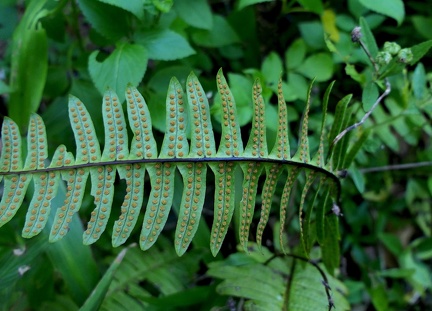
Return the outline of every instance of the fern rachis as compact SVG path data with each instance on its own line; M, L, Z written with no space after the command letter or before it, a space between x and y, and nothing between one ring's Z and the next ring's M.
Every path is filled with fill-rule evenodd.
M259 81L255 82L252 93L254 112L252 127L248 143L243 148L234 99L221 71L217 74L217 85L222 101L222 127L221 140L217 149L213 132L208 101L200 83L193 73L188 77L185 94L175 77L170 82L166 103L166 130L161 149L158 153L152 131L151 117L144 99L134 87L127 88L126 95L128 124L133 135L129 146L127 124L117 95L108 89L103 98L103 115L105 135L105 143L102 153L89 112L80 100L72 96L69 100L69 115L77 147L75 156L62 145L57 148L49 166L44 165L48 155L45 127L41 118L35 114L31 118L27 139L28 153L22 166L21 139L17 125L10 118L5 118L2 129L2 149L0 161L0 176L4 181L4 192L0 204L0 226L11 220L22 203L29 183L33 179L34 193L29 206L22 235L28 238L38 234L44 227L61 178L67 183L67 193L64 205L56 209L54 224L51 229L50 240L55 241L62 238L68 232L68 224L81 206L87 179L91 180L91 191L95 206L83 237L84 243L91 244L98 240L106 227L112 206L116 174L126 181L126 191L119 218L114 225L112 240L114 247L123 244L128 238L136 224L144 198L144 177L148 174L151 185L140 238L141 249L148 249L153 245L164 226L171 208L174 192L174 177L177 170L182 174L184 186L175 237L175 247L179 256L185 252L197 230L206 192L206 174L208 166L215 175L214 218L211 234L211 251L216 255L226 234L235 209L234 188L236 167L240 166L243 176L243 192L239 208L240 242L246 249L257 193L257 180L263 172L266 176L263 191L262 209L256 239L261 242L263 230L266 225L274 191L280 176L287 176L280 206L281 225L280 236L284 235L286 211L293 182L303 169L309 177L303 192L300 209L301 213L310 184L317 178L326 185L323 196L337 203L340 192L340 183L336 173L346 152L338 149L336 154L331 149L325 162L324 150L343 122L336 119L328 139L325 134L326 110L331 84L324 97L323 120L318 151L313 157L309 153L308 130L309 100L305 109L298 149L294 156L290 158L286 105L280 83L278 98L278 128L275 146L268 152L266 138L264 107ZM319 232L316 240L324 241L326 218L334 216L321 212L320 216L315 218ZM304 242L306 252L311 248L310 243ZM190 125L190 141L187 130Z

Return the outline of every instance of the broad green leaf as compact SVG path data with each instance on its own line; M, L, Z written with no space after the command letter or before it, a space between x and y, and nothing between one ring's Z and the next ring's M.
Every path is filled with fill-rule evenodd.
M306 53L306 47L305 43L303 39L297 39L291 44L289 46L285 53L285 60L286 66L288 70L297 68L303 61L305 57Z
M83 228L80 219L75 215L72 220L68 225L69 234L59 241L48 245L47 252L49 258L53 265L55 270L59 272L64 281L64 283L74 301L80 306L90 294L97 282L100 276L99 270L96 263L89 246L83 244L81 240L83 233ZM58 206L57 210L60 210L63 203L66 198L66 194L67 190L63 183L60 183L57 194L52 201L52 206ZM49 234L49 228L55 226L55 213L51 213L46 227L43 232L45 240Z
M192 38L194 42L198 45L206 47L221 47L235 43L238 43L240 40L234 29L233 29L225 18L219 15L213 15L213 24L211 30L197 30L192 33Z
M170 11L174 3L174 0L152 0L153 5L160 11L164 13L166 13Z
M415 271L414 269L408 269L394 268L390 268L392 269L381 270L383 271L378 271L378 275L383 277L394 278L407 278L411 276L412 276Z
M261 71L264 77L264 83L272 88L277 89L278 81L283 71L283 64L281 59L277 53L273 51L266 57L264 59L261 66Z
M325 266L330 273L333 274L335 270L339 267L340 261L339 233L339 220L337 216L332 213L325 216L325 223L324 238L322 246L322 259Z
M352 167L349 171L349 175L353 181L359 193L364 193L365 189L365 180L364 176L356 167Z
M305 22L299 23L299 28L301 35L301 36L308 46L312 47L314 49L320 49L325 47L326 46L324 40L324 30L321 22L315 21L311 21L313 22Z
M326 81L332 77L333 73L333 61L331 57L328 53L317 53L307 58L296 70L297 72L302 74L310 79L314 79L318 82Z
M376 12L390 17L394 19L398 22L398 25L400 25L404 19L405 15L405 11L404 4L402 0L388 0L384 1L366 0L359 0L362 5L371 10Z
M248 6L260 3L267 2L271 2L274 0L239 0L238 4L238 8L236 9L240 10Z
M158 60L166 60L164 61L174 60L182 58L195 54L195 50L190 46L188 42L184 37L173 31L165 29L157 29L159 30L154 30L142 32L136 35L136 41L145 47L148 53L148 58Z
M422 99L425 95L427 90L426 73L424 66L422 63L418 63L413 73L412 78L412 83L411 81L412 88L414 95L417 99Z
M386 289L383 284L379 284L372 286L369 290L369 294L370 294L373 305L377 311L385 311L389 309L389 303L386 291Z
M323 5L322 0L297 0L305 9L315 13L320 14L322 13L324 9Z
M375 58L378 52L378 47L375 39L366 20L362 17L360 17L360 24L362 36L361 40L362 39L369 51L371 55Z
M370 110L377 99L379 95L379 93L377 85L373 81L369 81L364 87L362 93L362 98L363 110L366 112Z
M310 264L304 266L300 263L297 263L293 272L292 286L288 303L287 310L329 310L329 303L327 299L321 274ZM331 289L331 294L334 305L334 309L342 311L352 310L346 298L348 291L344 284L335 278L327 274L328 284Z
M143 19L144 15L144 2L141 0L130 0L126 1L120 0L98 0L98 1L118 7L129 12L133 14L140 19Z
M179 16L188 24L194 27L202 29L210 30L213 28L215 21L214 22L210 6L206 0L175 0L174 3L174 8Z
M127 35L130 30L128 18L129 18L131 13L119 7L94 0L77 0L78 4L87 20L93 27L96 31L108 39L115 41ZM116 2L123 7L134 7L134 5L129 4L125 4L122 2L132 2L130 1L120 1L112 0L112 2ZM134 3L138 0L133 0Z
M410 63L412 65L418 62L429 50L432 46L432 40L428 40L417 45L413 46L410 48L413 54L413 58Z
M93 51L89 57L88 67L89 65L89 71L93 81L101 94L104 94L107 88L112 88L115 93L119 94L119 101L123 102L125 97L124 97L123 93L129 83L134 86L137 86L143 77L146 71L148 58L146 49L140 45L123 43L118 46L111 55L101 62L97 60L98 51Z
M360 83L364 83L366 79L365 75L363 73L359 73L356 69L354 65L348 64L346 64L345 69L345 73L351 77L354 80Z
M46 80L48 68L48 41L45 29L41 25L40 20L49 12L44 7L46 0L40 1L32 1L26 9L21 21L15 30L12 39L12 58L10 82L10 91L8 105L8 113L9 117L13 118L24 133L28 124L31 114L35 113L40 104Z
M429 29L432 29L432 18L419 15L416 15L411 17L415 28L417 32L427 39L432 39L432 34Z
M0 80L0 95L3 94L8 93L12 90L11 89L4 81Z

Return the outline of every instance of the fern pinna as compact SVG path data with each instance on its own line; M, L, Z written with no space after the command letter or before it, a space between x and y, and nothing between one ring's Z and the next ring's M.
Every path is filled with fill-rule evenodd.
M113 247L125 243L136 224L144 199L144 178L147 173L151 183L139 244L144 251L152 246L164 227L173 202L174 191L174 178L178 169L183 179L183 191L175 234L175 248L179 256L185 252L197 230L206 194L206 175L209 167L215 175L214 218L211 233L211 251L216 256L228 230L235 208L239 208L239 242L246 248L254 212L260 174L267 175L263 186L261 213L256 234L257 241L261 242L263 231L267 223L277 182L285 175L280 207L280 239L284 238L285 224L291 189L301 171L305 171L305 182L299 208L303 248L306 255L315 241L331 250L338 239L337 218L331 211L332 205L337 203L340 193L338 170L348 166L356 149L355 145L347 152L347 141L343 140L333 148L329 143L349 121L346 113L349 95L339 102L331 130L326 134L326 112L331 84L324 95L322 124L318 150L312 157L309 151L308 132L309 94L301 127L298 150L290 157L286 103L282 94L282 82L279 83L278 102L278 129L275 146L269 153L266 142L265 109L259 81L255 81L252 92L254 115L248 142L244 148L237 118L235 101L221 71L217 75L217 85L222 104L221 140L217 148L213 132L208 99L199 81L193 73L188 76L185 95L179 82L174 77L170 83L166 103L166 131L159 154L152 130L151 118L145 100L135 88L129 87L126 93L128 123L134 138L129 142L127 125L118 96L109 90L103 96L103 117L105 128L105 144L102 152L89 114L80 99L69 96L69 115L77 147L75 156L62 145L57 148L49 165L46 164L48 155L45 127L41 117L35 114L31 117L27 138L28 151L22 166L21 137L17 126L9 117L4 119L2 130L2 147L0 163L0 177L4 182L4 190L0 205L0 227L11 220L23 202L29 184L33 179L34 191L28 210L22 234L27 238L38 235L46 224L51 208L57 209L49 237L52 242L59 240L68 233L68 225L81 206L87 179L91 179L91 191L95 206L83 237L84 243L91 244L98 240L105 229L112 208L120 208L120 216L114 224L112 239ZM112 206L116 174L126 181L126 192L122 206ZM67 191L63 207L50 206L62 180L66 181ZM236 204L234 186L237 166L243 171L243 186L241 202ZM313 182L320 189L311 200L305 200Z

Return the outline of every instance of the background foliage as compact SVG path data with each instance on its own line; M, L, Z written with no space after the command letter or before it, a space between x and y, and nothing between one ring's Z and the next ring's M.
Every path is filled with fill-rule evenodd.
M72 93L86 103L97 129L102 129L101 94L110 85L121 97L128 82L137 86L147 100L159 144L165 129L165 97L170 78L175 75L183 85L191 69L198 75L212 103L212 116L216 122L220 119L220 99L216 94L215 73L223 66L236 100L241 125L249 126L252 116L250 92L255 77L261 78L266 107L269 147L275 132L277 82L282 72L284 96L287 101L291 133L297 134L310 80L316 78L312 94L310 125L312 133L319 133L322 95L330 82L336 80L328 109L333 112L337 102L348 93L353 93L352 112L359 120L378 97L382 85L374 82L373 67L359 47L351 42L351 31L357 24L373 32L364 32L364 40L374 57L387 41L396 42L405 49L424 42L425 50L431 43L432 8L422 1L371 1L367 0L325 1L318 0L274 1L135 0L131 1L101 0L20 1L9 0L0 2L0 112L14 119L24 134L31 113L38 112L46 122L50 151L63 142L70 150L75 148L67 114L67 96ZM178 310L193 308L199 310L272 309L281 310L277 295L289 295L285 284L292 284L291 290L304 290L317 299L316 303L326 311L328 303L319 273L311 266L288 257L278 258L264 264L279 249L277 211L271 214L271 226L265 230L263 254L256 252L252 243L249 255L236 249L238 242L233 229L222 247L222 253L214 258L208 251L208 238L212 209L210 201L204 208L204 219L190 251L178 259L172 246L176 217L172 215L157 247L143 253L132 246L112 249L109 233L92 246L81 245L82 223L76 216L68 235L60 243L48 244L48 232L27 241L19 235L25 218L25 208L21 209L16 218L0 229L0 305L5 310L60 310L93 309L100 304L103 310L127 309ZM341 310L423 310L432 308L432 234L431 119L432 109L430 56L426 55L418 64L406 67L386 67L389 71L380 73L382 77L389 75L392 91L367 122L352 134L355 138L367 129L372 131L343 184L341 231L341 265L330 282L335 306ZM297 253L299 229L296 204L300 199L299 192L288 217L290 251ZM372 170L377 167L420 162L426 165L406 170ZM92 207L92 199L88 193L79 217L86 224ZM292 298L286 308L299 311L298 302L307 310L316 310L316 304L309 306ZM271 280L268 275L275 272L279 277L264 287L259 281ZM253 281L251 271L260 271L263 277ZM321 259L320 249L315 248L311 258ZM310 135L311 145L317 147L318 137ZM122 196L120 192L113 200L121 205ZM64 188L55 199L61 203ZM103 130L98 135L103 142Z

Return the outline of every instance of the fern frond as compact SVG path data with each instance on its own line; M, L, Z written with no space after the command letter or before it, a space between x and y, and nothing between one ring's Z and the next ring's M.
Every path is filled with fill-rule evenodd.
M34 192L28 208L22 236L29 238L40 233L46 224L53 199L62 180L68 185L64 206L56 207L54 223L51 228L50 241L57 241L67 234L69 224L82 205L87 179L91 181L91 192L95 205L83 236L84 244L91 244L98 240L106 228L112 207L116 175L127 183L123 204L119 208L120 216L114 223L112 238L113 247L125 243L136 225L146 195L148 199L144 214L139 244L143 250L150 248L163 230L172 206L175 189L174 178L178 170L183 179L183 190L174 241L177 254L181 255L187 250L197 230L206 195L208 167L215 175L214 216L209 246L214 256L218 253L230 225L235 208L239 208L239 242L246 250L258 191L258 181L263 173L265 177L262 193L261 215L255 237L260 244L268 220L278 182L284 183L280 206L281 227L279 232L281 240L285 234L286 216L293 184L300 172L305 171L306 180L301 197L299 211L301 228L304 234L302 241L306 253L314 241L309 235L314 204L324 204L316 208L317 241L326 246L329 242L326 226L331 226L334 233L336 223L328 218L329 204L339 200L340 184L336 171L351 161L359 146L354 145L346 159L347 140L342 141L342 146L333 147L329 144L349 119L345 113L350 97L343 98L338 106L334 123L329 135L325 134L327 109L332 83L327 89L324 99L322 123L318 149L312 158L309 150L308 127L311 85L303 116L298 148L291 159L290 152L286 104L282 94L282 80L278 87L278 129L276 135L276 143L270 152L267 147L265 108L260 81L255 81L252 92L253 106L253 119L247 146L243 145L234 98L221 70L217 74L217 88L222 100L221 141L216 145L207 97L197 77L192 72L187 80L185 93L175 77L170 82L166 102L166 131L159 154L152 130L151 116L145 101L137 89L130 87L126 90L127 122L117 95L109 89L104 95L102 109L105 137L102 153L90 115L82 102L71 95L69 99L69 116L76 144L75 156L62 145L57 148L49 166L47 162L48 150L44 123L38 115L31 116L27 142L28 149L23 167L21 150L22 140L17 126L9 117L4 119L2 130L2 148L0 160L0 176L3 180L4 193L0 203L0 227L11 220L23 202L28 185L33 180ZM235 199L236 170L239 166L243 175L241 201L237 207ZM308 192L315 180L319 180L320 195L315 195L309 208L304 207L308 204ZM145 195L144 180L147 174L152 188ZM129 143L128 126L133 137Z

